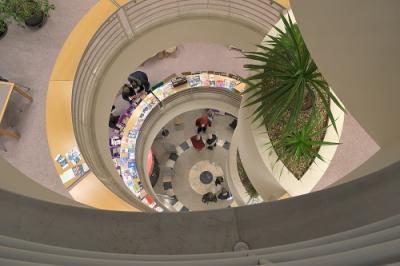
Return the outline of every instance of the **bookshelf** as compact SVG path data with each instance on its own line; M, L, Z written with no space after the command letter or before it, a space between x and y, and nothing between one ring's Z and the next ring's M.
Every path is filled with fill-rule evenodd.
M110 137L109 145L114 164L119 174L130 191L143 203L159 212L163 211L162 207L157 205L150 195L144 189L141 178L138 173L136 165L137 163L135 156L135 149L138 137L141 131L141 127L146 118L153 109L159 105L157 98L162 101L180 91L195 88L209 87L227 89L232 91L243 92L246 85L240 82L240 78L236 75L218 72L206 71L207 72L186 73L187 83L174 87L170 79L157 87L153 92L156 95L149 94L135 107L130 107L122 114L118 123L119 130L114 130Z

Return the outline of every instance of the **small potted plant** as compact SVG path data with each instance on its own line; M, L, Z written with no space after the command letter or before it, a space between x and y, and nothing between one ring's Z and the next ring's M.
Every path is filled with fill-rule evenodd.
M6 7L10 12L15 21L21 26L26 26L30 28L38 28L42 27L45 23L49 15L50 11L56 7L52 4L50 4L48 0L8 0L4 3L6 3Z

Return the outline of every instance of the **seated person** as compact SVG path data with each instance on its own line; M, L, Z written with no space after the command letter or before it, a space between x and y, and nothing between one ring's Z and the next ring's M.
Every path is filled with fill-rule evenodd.
M217 136L214 134L210 134L212 133L208 134L208 137L206 141L207 147L207 149L212 150L213 150L214 146L215 148L217 144Z
M204 115L197 119L196 118L195 125L196 125L198 129L197 128L197 133L204 132L206 132L208 126L211 126L211 121L209 119L207 115Z
M205 146L204 142L203 141L201 136L197 134L198 135L195 135L191 137L191 141L193 145L193 146L196 150L201 151Z
M127 101L131 104L132 104L137 100L140 98L138 94L133 87L129 86L131 85L124 84L122 88L122 98Z
M128 80L132 87L138 92L144 91L147 93L151 92L150 91L150 84L147 77L146 73L145 73L141 71L135 71L129 75Z
M223 200L227 200L232 198L232 194L225 188L222 188L220 193L218 195L218 199Z
M215 185L216 186L220 185L224 182L224 178L222 176L218 176L217 178L216 176Z
M202 197L202 202L208 204L210 202L215 202L213 203L217 202L217 198L215 194L211 192L209 192L205 194Z

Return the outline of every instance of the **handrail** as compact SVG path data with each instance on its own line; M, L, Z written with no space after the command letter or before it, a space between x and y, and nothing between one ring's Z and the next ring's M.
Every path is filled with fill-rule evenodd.
M85 160L98 178L115 193L135 206L142 204L132 197L127 189L109 178L103 176L105 172L98 168L107 169L103 162L101 167L93 167L97 161L95 157L99 152L98 147L88 144L93 137L91 131L92 115L90 111L95 101L96 88L101 81L102 75L108 64L120 51L130 43L135 41L135 37L146 31L156 27L161 23L182 19L188 19L196 17L216 18L238 22L265 35L279 18L279 13L284 11L283 7L270 0L190 0L144 0L140 1L129 1L106 20L93 37L88 45L79 65L74 82L71 105L74 130L78 145ZM133 33L133 37L126 32L121 20L128 20L130 26ZM144 13L147 17L140 17Z
M137 254L135 255L119 255L134 259L156 259L156 255L170 255L187 254L179 258L206 258L211 260L223 257L234 259L243 255L271 258L273 262L281 262L281 258L292 260L293 256L312 257L326 255L328 251L334 254L349 249L363 248L367 245L373 248L378 242L389 243L394 239L399 239L399 205L393 204L399 197L398 191L400 162L389 167L358 180L326 190L268 204L264 203L251 207L230 208L217 211L159 214L100 211L53 204L5 191L0 191L0 210L8 215L1 220L0 235L31 241L48 245L75 249L80 251L61 251L65 255L74 253L78 256L93 257L93 253L85 255L84 250L116 253ZM252 250L231 253L232 247L239 239L249 244ZM59 249L52 247L47 248L43 247L42 252L60 254ZM380 251L376 251L363 259L369 259L373 256L382 255ZM14 247L18 246L2 242L0 236L0 246ZM340 216L346 219L335 219ZM157 257L166 262L162 257Z

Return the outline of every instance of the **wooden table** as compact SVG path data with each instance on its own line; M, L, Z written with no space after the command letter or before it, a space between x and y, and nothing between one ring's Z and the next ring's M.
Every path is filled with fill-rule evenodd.
M0 106L1 110L0 117L0 123L2 122L5 113L13 91L15 90L16 92L27 99L32 102L33 98L27 93L20 88L15 84L13 83L0 81ZM16 132L12 131L5 128L0 127L0 134L8 136L18 140L21 136Z

